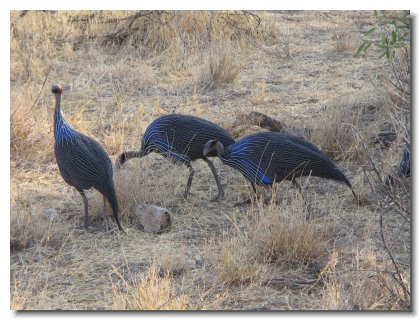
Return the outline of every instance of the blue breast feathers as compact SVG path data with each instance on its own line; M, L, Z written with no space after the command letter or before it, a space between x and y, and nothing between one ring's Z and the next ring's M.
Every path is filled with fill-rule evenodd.
M249 180L258 184L272 184L274 181L274 179L268 176L266 170L268 168L262 168L261 163L257 163L249 157L257 151L255 150L260 150L262 145L266 144L267 142L251 135L242 139L236 143L230 146L227 152L227 157L224 157L225 162L229 164L237 169Z
M56 112L55 115L55 127L54 134L55 142L60 145L64 144L62 143L67 143L73 139L80 137L80 134L74 129L68 125L68 124L63 117L61 113L62 112Z
M253 161L249 159L242 159L238 160L242 163L242 166L246 168L247 174L244 176L247 176L249 180L258 184L271 184L273 183L273 179L266 175L260 167Z

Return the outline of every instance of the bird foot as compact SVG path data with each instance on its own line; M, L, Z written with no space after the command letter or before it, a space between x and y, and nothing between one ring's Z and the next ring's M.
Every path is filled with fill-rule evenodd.
M219 202L217 203L222 202L220 201L224 198L224 194L222 193L223 194L218 194L217 196L212 198L210 201L213 202Z

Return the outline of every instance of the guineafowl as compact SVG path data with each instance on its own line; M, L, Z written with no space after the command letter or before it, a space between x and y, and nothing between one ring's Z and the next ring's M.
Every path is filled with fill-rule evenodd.
M106 198L112 207L114 217L118 226L119 230L125 233L120 224L118 214L119 208L113 180L113 174L112 163L109 157L101 145L93 139L73 129L65 120L61 112L61 99L63 91L61 85L52 85L52 91L55 96L54 129L54 148L56 160L60 173L66 183L74 187L81 195L83 199L85 215L84 218L84 227L88 228L88 201L84 191L93 187L103 195L104 199L104 210L103 215L105 224L108 228L108 217L105 211L106 210Z
M211 139L217 139L227 146L235 142L229 133L225 130L213 123L204 119L189 115L173 114L162 116L154 120L148 127L142 139L140 151L128 151L121 154L117 160L117 168L121 167L128 159L143 157L152 152L156 152L172 160L174 163L186 165L189 169L190 173L183 197L187 197L193 180L194 172L191 162L198 159L204 160L210 168L217 184L218 188L218 194L215 200L219 201L225 195L213 163L207 158L217 156L216 152L209 152L205 157L203 154L203 149L206 142Z
M223 163L236 169L240 172L251 182L254 192L256 191L255 184L266 186L270 186L277 182L284 180L289 180L300 187L295 178L303 176L311 175L334 180L344 183L350 188L357 201L357 197L349 181L343 173L337 168L333 162L329 159L313 144L303 139L291 135L268 132L261 132L246 136L230 146L226 146L220 141L213 139L207 142L203 151L203 155L216 152Z

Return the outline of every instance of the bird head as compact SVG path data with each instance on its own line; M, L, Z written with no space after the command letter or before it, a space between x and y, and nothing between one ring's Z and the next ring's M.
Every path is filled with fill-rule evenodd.
M205 145L203 151L203 155L206 156L213 151L217 151L218 156L219 156L223 155L224 151L224 148L222 143L216 139L212 140L209 140Z
M51 88L52 93L57 94L62 94L63 92L63 90L61 86L57 84L53 84Z

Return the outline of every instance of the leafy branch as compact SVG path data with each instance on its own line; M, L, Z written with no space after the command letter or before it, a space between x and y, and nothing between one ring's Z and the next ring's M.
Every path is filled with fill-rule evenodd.
M404 11L393 12L383 11L374 11L375 15L375 22L376 26L371 28L364 33L362 42L357 51L356 55L366 54L368 49L373 45L379 49L380 54L380 58L385 57L388 59L395 59L396 49L401 48L405 48L409 44L410 38L411 22L410 11Z

